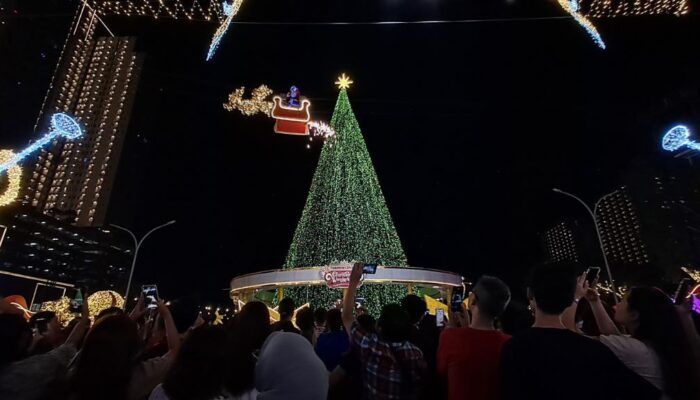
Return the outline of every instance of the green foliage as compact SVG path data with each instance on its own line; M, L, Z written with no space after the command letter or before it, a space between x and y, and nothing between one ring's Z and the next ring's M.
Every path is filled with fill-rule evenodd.
M346 90L340 90L331 123L336 133L335 138L324 144L304 209L293 238L284 267L289 268L323 266L343 261L376 263L387 266L405 266L407 262L399 237L389 212L375 171L358 123L352 110ZM398 302L406 293L405 285L364 285L357 295L365 298L365 305L373 315L378 315L382 305L391 302ZM300 304L310 301L313 307L329 307L343 295L340 290L332 290L324 287L285 288L285 295L293 298Z

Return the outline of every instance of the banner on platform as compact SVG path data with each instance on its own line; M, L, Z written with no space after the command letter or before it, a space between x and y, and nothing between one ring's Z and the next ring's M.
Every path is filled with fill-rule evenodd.
M353 266L351 263L341 263L341 264L325 266L321 268L320 275L325 282L328 288L335 289L345 289L349 287L350 277Z

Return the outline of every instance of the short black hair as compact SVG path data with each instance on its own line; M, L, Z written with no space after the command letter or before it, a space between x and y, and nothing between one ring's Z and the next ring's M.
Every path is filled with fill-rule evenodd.
M531 275L529 287L531 296L535 299L537 307L546 314L555 315L560 314L573 303L575 293L577 278L574 265L562 262L538 265L534 268Z
M362 314L358 315L356 319L358 323L363 330L368 333L376 333L376 319L369 314Z
M342 313L340 309L335 308L330 310L326 314L326 319L328 331L332 332L339 331L343 330Z
M323 324L326 322L327 316L327 310L322 307L318 307L314 312L314 318L316 323L319 324Z
M511 294L509 288L503 281L498 278L490 276L482 276L477 282L472 292L474 293L476 299L474 304L478 307L480 312L491 318L495 318L501 315L506 308L511 298Z
M401 305L393 303L385 305L382 309L380 316L377 322L377 326L379 329L380 336L386 341L391 342L405 342L408 338L411 324L409 315Z
M427 311L427 305L425 301L418 296L413 294L409 294L402 299L401 305L409 315L411 323L416 323L424 316Z
M305 307L301 309L296 313L296 324L298 328L302 331L312 330L314 327L314 313L309 307Z
M294 314L295 309L296 307L295 303L293 299L288 297L284 297L279 303L278 310L281 319L291 318Z

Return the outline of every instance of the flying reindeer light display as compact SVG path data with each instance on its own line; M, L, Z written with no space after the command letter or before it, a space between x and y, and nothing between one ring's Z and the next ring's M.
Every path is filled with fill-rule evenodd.
M272 97L272 102L267 99L274 93L267 85L261 85L252 91L250 98L244 99L245 87L238 88L229 95L228 102L222 105L228 111L239 110L243 115L250 116L261 113L275 119L274 132L280 134L303 136L309 136L310 142L315 137L321 137L325 143L335 137L335 132L326 122L311 120L311 101L307 98L302 96L298 87L292 86L286 95L277 94Z

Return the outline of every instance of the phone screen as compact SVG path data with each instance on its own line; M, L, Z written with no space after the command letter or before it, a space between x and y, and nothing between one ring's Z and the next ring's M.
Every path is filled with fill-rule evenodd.
M76 313L82 311L83 301L82 293L81 289L78 289L76 293L76 294L75 298L70 301L70 305L69 308L71 312Z
M364 264L363 269L363 273L368 274L376 274L377 264Z
M146 307L149 309L153 309L157 308L157 303L159 298L158 296L157 285L143 285L142 289L144 296Z
M600 270L602 270L598 267L592 267L587 270L586 279L588 283L589 286L592 286L595 281L599 278Z
M462 291L462 290L461 286L460 288L455 288L453 292L451 301L450 308L452 312L461 312L462 310L462 304L464 299Z
M436 325L439 327L443 327L444 325L444 310L441 309L437 309L436 312Z
M700 314L700 297L697 295L691 295L692 301L692 311L693 311Z

